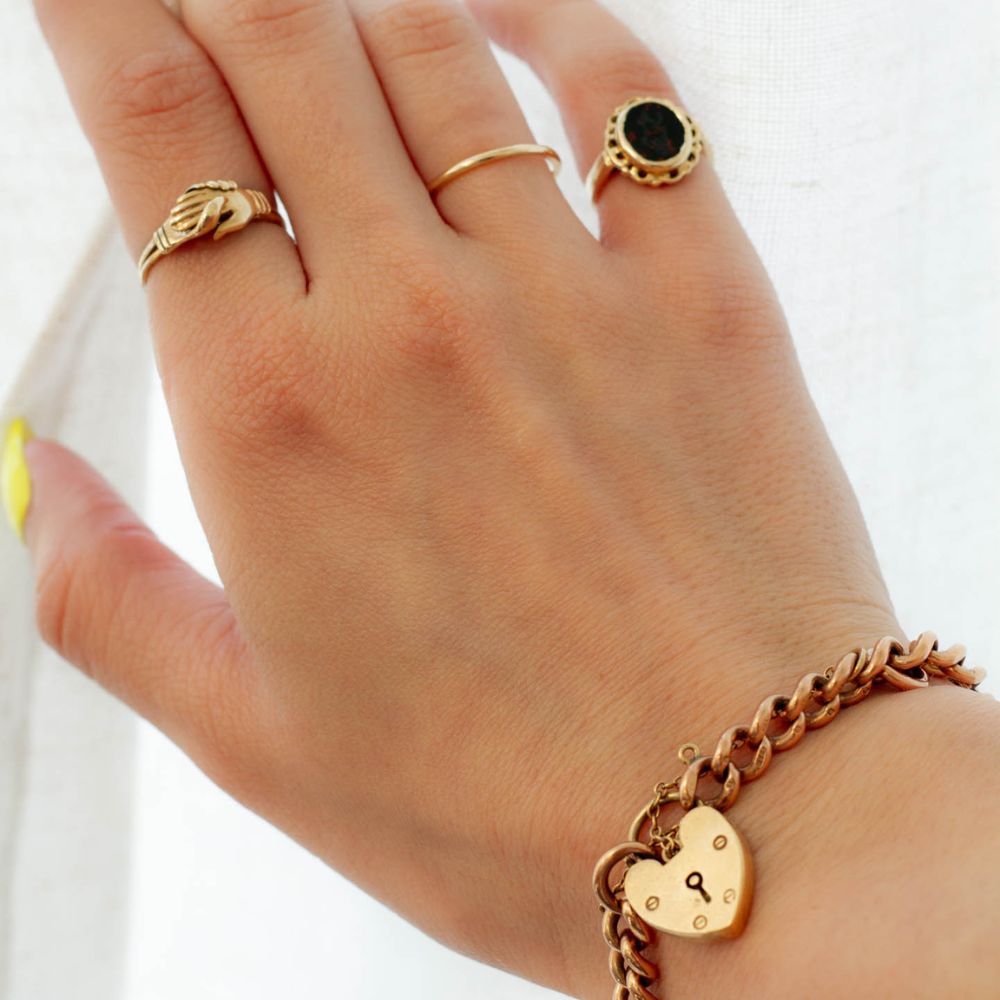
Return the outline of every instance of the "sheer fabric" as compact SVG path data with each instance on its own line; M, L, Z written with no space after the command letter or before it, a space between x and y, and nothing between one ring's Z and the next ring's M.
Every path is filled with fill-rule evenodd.
M712 144L717 169L774 279L789 316L807 381L858 493L903 626L910 635L931 627L945 643L965 641L972 661L992 669L986 689L995 693L1000 667L997 489L1000 471L997 243L998 32L992 0L882 0L786 3L781 0L620 0L610 3L661 56ZM261 998L343 995L376 999L367 971L387 946L395 951L409 996L529 999L545 992L447 952L217 792L163 740L142 725L137 759L130 715L39 645L33 628L28 558L8 533L0 533L0 992L1 1000L166 1000L177 996ZM141 508L145 477L153 485L145 509L166 540L207 568L207 552L192 514L153 377L142 300L127 256L110 227L100 181L26 5L6 4L0 34L0 186L5 234L0 275L0 416L24 411L39 429L80 450ZM550 100L523 66L503 59L540 141L570 149ZM559 181L584 217L594 223L572 168ZM664 232L664 267L684 245ZM152 435L146 439L146 404L153 401Z

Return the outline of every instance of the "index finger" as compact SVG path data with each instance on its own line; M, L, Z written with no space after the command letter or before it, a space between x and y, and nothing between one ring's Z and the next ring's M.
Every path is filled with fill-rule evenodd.
M159 0L87 0L37 0L36 9L82 126L94 148L129 249L135 260L182 192L191 184L212 179L233 179L242 187L260 190L273 199L271 183L223 79L206 55ZM217 242L200 237L152 268L148 286L156 321L170 318L198 281L211 277L211 301L226 309L260 284L283 283L288 293L302 294L304 275L295 244L275 225L250 225L246 231Z

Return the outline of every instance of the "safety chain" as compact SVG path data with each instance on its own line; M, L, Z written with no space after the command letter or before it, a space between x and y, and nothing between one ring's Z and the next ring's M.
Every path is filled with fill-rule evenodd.
M772 696L761 702L749 726L734 726L724 732L711 755L699 755L696 744L683 744L678 755L688 766L673 782L656 784L653 799L640 811L629 828L628 840L605 853L595 866L593 883L602 916L602 932L610 950L610 970L615 982L612 1000L659 1000L648 988L659 976L659 968L641 953L652 942L652 931L624 896L624 871L641 858L655 858L664 863L680 850L676 824L665 830L658 825L661 807L675 801L686 811L703 804L724 812L736 801L742 782L755 780L768 768L774 753L790 749L802 739L806 731L830 724L843 706L851 706L869 696L875 684L887 683L901 691L927 687L932 676L975 691L986 675L986 669L964 667L966 648L959 643L941 652L934 632L924 631L907 648L895 637L885 636L871 649L856 647L823 673L806 673L791 696ZM712 800L696 796L697 781L710 772L722 788ZM733 751L744 747L753 752L750 760L741 768L732 761ZM767 735L774 718L789 723L780 735ZM610 879L612 869L624 862L623 875L613 884ZM641 839L642 829L649 824L648 843ZM820 706L807 712L807 705L814 699Z

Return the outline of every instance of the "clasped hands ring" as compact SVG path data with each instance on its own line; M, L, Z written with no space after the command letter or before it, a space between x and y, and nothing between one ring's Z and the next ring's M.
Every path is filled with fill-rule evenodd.
M159 260L186 243L209 234L216 240L246 227L251 221L268 221L284 226L284 221L273 209L267 196L259 191L241 188L234 180L214 180L196 183L187 188L176 201L167 219L155 232L139 257L138 268L141 282L145 284L152 266Z

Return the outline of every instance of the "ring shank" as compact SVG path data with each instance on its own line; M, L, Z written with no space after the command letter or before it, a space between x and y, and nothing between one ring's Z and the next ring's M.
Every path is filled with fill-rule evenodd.
M520 143L497 148L471 156L457 163L425 185L429 193L433 194L449 182L465 174L496 161L518 156L544 156L552 167L553 176L557 175L561 166L561 157L555 150L547 146L530 143Z
M586 185L588 194L592 201L596 201L602 191L617 169L615 165L609 161L606 151L602 149L587 176Z
M161 230L157 230L157 234L150 240L140 255L137 266L142 284L146 283L149 272L155 263L175 250L180 245L168 246L163 246L157 237ZM284 219L276 211L256 216L250 221L257 222L270 222L285 227Z

